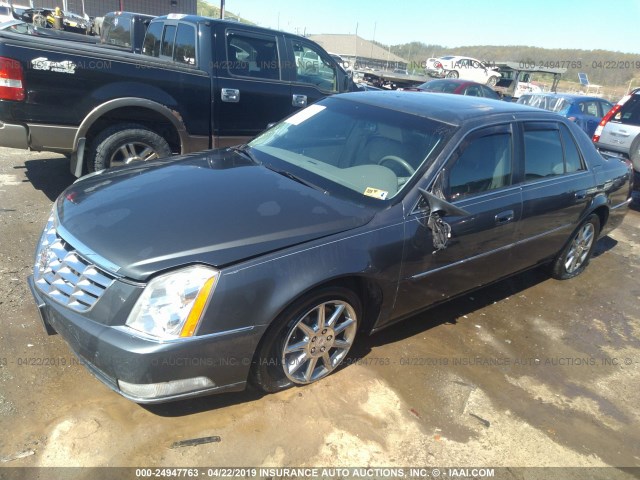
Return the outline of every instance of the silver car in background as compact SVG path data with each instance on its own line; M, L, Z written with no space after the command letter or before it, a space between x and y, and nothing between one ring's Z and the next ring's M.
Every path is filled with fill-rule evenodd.
M596 129L592 139L597 147L601 152L629 158L633 164L635 189L640 189L640 88L636 88L629 94L625 96L605 115Z

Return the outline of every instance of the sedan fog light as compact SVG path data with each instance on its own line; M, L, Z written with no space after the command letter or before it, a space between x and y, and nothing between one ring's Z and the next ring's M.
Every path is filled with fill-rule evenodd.
M177 380L167 382L146 384L133 384L122 380L118 380L118 385L121 391L126 394L136 398L149 400L162 398L209 388L215 387L215 383L206 377L195 377L193 378Z

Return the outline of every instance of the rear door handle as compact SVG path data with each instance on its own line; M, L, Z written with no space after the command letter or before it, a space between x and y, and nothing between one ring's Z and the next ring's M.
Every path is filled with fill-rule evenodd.
M297 94L293 94L292 99L292 105L295 107L303 107L307 106L307 96L305 95Z
M514 218L514 211L512 210L502 212L498 213L495 217L495 223L498 225L505 224L511 222Z
M240 99L240 91L237 89L226 88L222 88L221 91L221 100L224 102L234 103L238 103Z

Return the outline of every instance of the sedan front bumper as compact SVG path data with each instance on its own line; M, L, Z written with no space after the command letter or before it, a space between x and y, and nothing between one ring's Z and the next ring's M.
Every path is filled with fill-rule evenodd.
M74 353L90 372L110 388L136 403L158 403L222 392L244 390L255 349L266 327L250 327L190 338L164 342L143 338L133 334L128 327L104 325L91 320L47 298L35 286L33 277L29 276L28 283L48 333L57 332L64 338Z

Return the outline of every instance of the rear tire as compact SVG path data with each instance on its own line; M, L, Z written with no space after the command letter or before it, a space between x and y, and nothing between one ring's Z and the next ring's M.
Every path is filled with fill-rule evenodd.
M359 298L350 290L339 287L325 287L305 295L295 302L277 319L264 336L255 354L250 377L251 383L264 392L271 393L289 388L294 385L304 385L325 378L337 368L349 352L357 333L362 307Z
M572 278L582 273L588 264L595 248L600 230L600 221L598 215L592 214L572 233L569 241L553 263L552 270L552 276L557 279L562 280Z
M170 156L172 152L168 142L158 134L139 124L128 123L114 125L101 132L93 141L90 155L86 162L89 172L125 165L140 161L147 161Z

